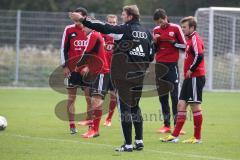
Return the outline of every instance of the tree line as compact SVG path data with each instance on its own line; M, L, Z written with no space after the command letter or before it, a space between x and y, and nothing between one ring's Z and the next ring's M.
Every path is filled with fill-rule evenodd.
M130 4L137 4L140 9L141 15L152 15L156 8L163 8L167 11L168 15L175 16L179 16L194 15L197 8L214 6L229 7L240 7L240 0L196 0L198 1L192 0L37 0L31 1L33 0L0 0L0 10L15 10L38 11L64 12L70 11L79 6L86 7L90 12L99 13L113 13L117 14L121 13L122 6Z

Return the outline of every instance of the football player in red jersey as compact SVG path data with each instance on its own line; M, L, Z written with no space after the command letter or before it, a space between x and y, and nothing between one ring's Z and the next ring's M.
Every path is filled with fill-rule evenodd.
M68 93L68 101L67 105L69 118L70 133L73 134L77 133L77 131L74 120L75 104L76 97L77 91L77 87L82 86L86 99L88 109L90 107L90 103L89 88L82 80L80 73L74 72L75 67L77 62L81 57L86 46L87 42L87 37L85 33L82 28L83 28L83 25L78 21L74 21L74 24L66 26L64 31L63 34L61 48L61 61L63 69L63 73L65 78L66 86ZM84 8L77 8L75 11L79 13L84 16L87 16L87 10Z
M110 78L108 89L110 92L110 99L108 115L107 116L104 123L104 126L110 127L111 125L111 121L114 111L116 107L116 103L117 103L114 86ZM114 36L107 34L102 34L103 37L105 42L105 48L108 61L111 66L111 64L112 56L114 48ZM117 25L118 19L118 17L116 15L110 14L106 16L106 22L111 25Z
M106 56L104 45L104 40L101 34L100 33L90 29L86 27L83 28L86 33L88 38L87 40L88 42L86 48L85 48L83 57L78 61L77 66L75 70L80 72L87 79L90 77L91 88L90 89L91 100L92 118L92 124L89 125L89 129L86 133L82 134L83 139L84 138L91 138L99 136L99 127L102 114L102 106L106 93L107 95L108 84L109 86L110 74L109 63Z
M201 111L202 94L203 88L205 84L205 76L204 51L204 45L203 41L199 35L196 31L197 23L194 17L190 16L182 19L181 22L181 26L184 33L187 38L187 43L185 51L184 70L184 79L182 87L178 104L178 109L177 120L176 125L172 134L162 139L163 142L177 142L180 131L186 119L187 110L187 106L190 105L193 114L194 126L194 137L183 141L183 143L190 143L194 144L197 143L201 143L201 131L202 123L203 119Z
M156 79L156 83L158 92L159 98L161 104L164 121L164 126L157 131L160 133L167 133L171 132L170 125L170 117L169 97L169 93L166 94L161 91L165 89L163 89L161 84L161 80L168 82L172 89L170 92L172 104L172 110L174 121L174 126L176 123L177 107L179 90L178 92L179 84L179 75L178 64L180 48L184 50L186 43L184 35L180 26L176 24L169 23L166 11L160 8L156 9L153 17L154 21L158 26L154 28L153 33L156 49L155 59L157 64L155 68ZM159 64L163 64L168 68L168 72L162 78L162 72L160 71L163 69L159 67ZM181 132L184 133L184 131Z

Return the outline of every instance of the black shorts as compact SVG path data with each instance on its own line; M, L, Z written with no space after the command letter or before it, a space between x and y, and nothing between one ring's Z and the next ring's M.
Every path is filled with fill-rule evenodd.
M109 85L110 78L110 74L108 73L106 74L100 74L97 76L95 81L93 82L90 90L91 96L98 95L102 96L103 100L105 97L105 96L107 93Z
M75 88L80 87L83 89L85 88L83 87L89 87L89 84L88 84L84 82L81 74L77 72L72 72L69 78L65 78L64 81L64 83L67 89Z
M188 103L199 103L199 105L202 101L202 94L203 88L205 84L205 76L200 76L202 77L196 77L185 79L184 80L182 86L181 92L180 95L179 100L183 100L187 102Z
M155 66L155 70L156 78L159 78L159 77L163 80L168 81L174 84L178 84L179 82L179 72L178 63L174 62L165 63L161 62L157 62ZM168 68L168 72L163 75L160 74L164 74L162 72L162 66L160 66L163 65ZM160 65L157 64L162 64ZM157 80L158 83L158 79Z

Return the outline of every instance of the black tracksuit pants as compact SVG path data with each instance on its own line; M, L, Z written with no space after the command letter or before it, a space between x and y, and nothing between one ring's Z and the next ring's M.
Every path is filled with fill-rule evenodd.
M124 93L124 90L126 89L121 90L120 88L118 91L118 96L117 101L118 99L118 105L121 121L121 127L124 138L125 144L130 145L132 144L132 124L134 125L135 131L135 140L143 140L143 119L140 107L139 106L139 101L141 96L142 90L142 84L139 86L132 89L138 92L134 92ZM131 83L128 88L128 84L126 84L125 83L124 88L126 88L130 89Z
M172 89L170 92L172 104L172 112L174 120L174 126L176 123L177 111L177 107L179 91L179 73L178 64L176 63L160 63L164 65L168 68L168 72L163 76L164 75L160 75L161 71L162 68L157 65L156 66L155 68L156 82L159 98L159 100L161 104L163 117L165 126L170 126L170 122L171 116L169 102L169 92L163 93L162 91L164 86L161 84L161 80L167 81L167 82L171 83L172 87Z

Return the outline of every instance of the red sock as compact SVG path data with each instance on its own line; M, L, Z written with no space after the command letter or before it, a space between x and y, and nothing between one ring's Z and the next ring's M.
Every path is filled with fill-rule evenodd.
M198 112L193 112L194 124L194 137L199 140L201 139L201 128L203 119L201 111L196 111Z
M95 131L99 131L99 127L101 119L102 114L102 110L100 110L96 109L95 111L94 109L93 115L94 113L93 124L93 128Z
M186 119L186 116L187 112L185 111L179 111L177 114L177 119L176 124L174 130L172 134L174 137L178 137L183 126Z
M69 124L70 128L75 128L74 116L75 108L74 107L74 103L72 102L71 101L68 105L68 110Z
M70 129L71 128L75 128L75 124L73 120L72 122L70 119L69 124Z
M114 112L115 106L116 108L116 102L117 104L116 99L111 99L109 106L109 112L107 117L106 120L111 120Z

